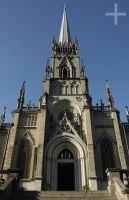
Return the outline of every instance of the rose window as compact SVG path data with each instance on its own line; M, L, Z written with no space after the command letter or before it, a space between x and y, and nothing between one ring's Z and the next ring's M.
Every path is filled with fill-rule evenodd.
M64 132L70 132L71 129L70 129L69 125L65 124L66 125L62 125L61 130Z

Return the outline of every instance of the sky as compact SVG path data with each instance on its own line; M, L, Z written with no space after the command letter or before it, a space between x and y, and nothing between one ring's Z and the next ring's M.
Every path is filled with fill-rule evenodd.
M77 37L79 42L79 53L81 58L86 66L86 74L88 78L90 94L92 96L93 106L100 102L101 98L106 106L107 105L105 89L105 80L109 80L110 85L115 102L116 108L120 111L121 121L126 121L125 106L129 106L129 0L73 0L4 0L0 0L0 95L0 114L2 114L3 108L5 105L7 107L6 114L6 122L10 122L11 118L11 113L16 107L20 89L23 81L26 80L25 105L31 100L37 106L39 98L42 93L42 82L44 78L44 73L46 64L51 55L52 40L54 36L58 41L62 17L64 2L67 6L68 18L72 40L74 41L75 37ZM106 16L106 13L113 13L115 4L116 5L119 13L126 13L126 16L118 16L118 20L115 26L114 16Z

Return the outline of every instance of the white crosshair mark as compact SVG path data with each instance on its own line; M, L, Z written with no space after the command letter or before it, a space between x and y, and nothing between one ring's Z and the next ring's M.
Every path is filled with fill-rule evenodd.
M106 16L114 16L114 25L117 25L118 23L118 17L121 16L125 16L128 14L124 13L119 13L118 11L118 7L117 3L115 4L114 5L114 13L105 13Z

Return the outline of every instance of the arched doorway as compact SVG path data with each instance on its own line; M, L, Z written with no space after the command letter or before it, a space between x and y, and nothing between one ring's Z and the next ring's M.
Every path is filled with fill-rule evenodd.
M49 144L47 149L46 150L47 154L46 161L46 179L45 177L46 184L50 186L50 190L82 190L82 186L86 185L86 158L84 149L86 149L86 148L80 139L80 138L73 135L64 134L61 136L62 135L57 135ZM70 183L69 185L66 183ZM63 182L60 181L64 180L63 181Z
M58 156L57 173L57 190L64 190L68 191L69 190L74 190L75 188L75 182L74 165L74 157L71 151L67 149L63 149L59 154Z

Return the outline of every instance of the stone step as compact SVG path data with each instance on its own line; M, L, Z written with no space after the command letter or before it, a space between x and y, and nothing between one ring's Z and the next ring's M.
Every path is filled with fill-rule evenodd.
M109 195L108 191L88 191L87 193L83 192L79 192L75 191L76 192L70 191L43 191L39 192L35 191L25 191L16 193L15 194L12 199L15 200L81 200L79 199L84 200L116 200L116 198L112 196Z

